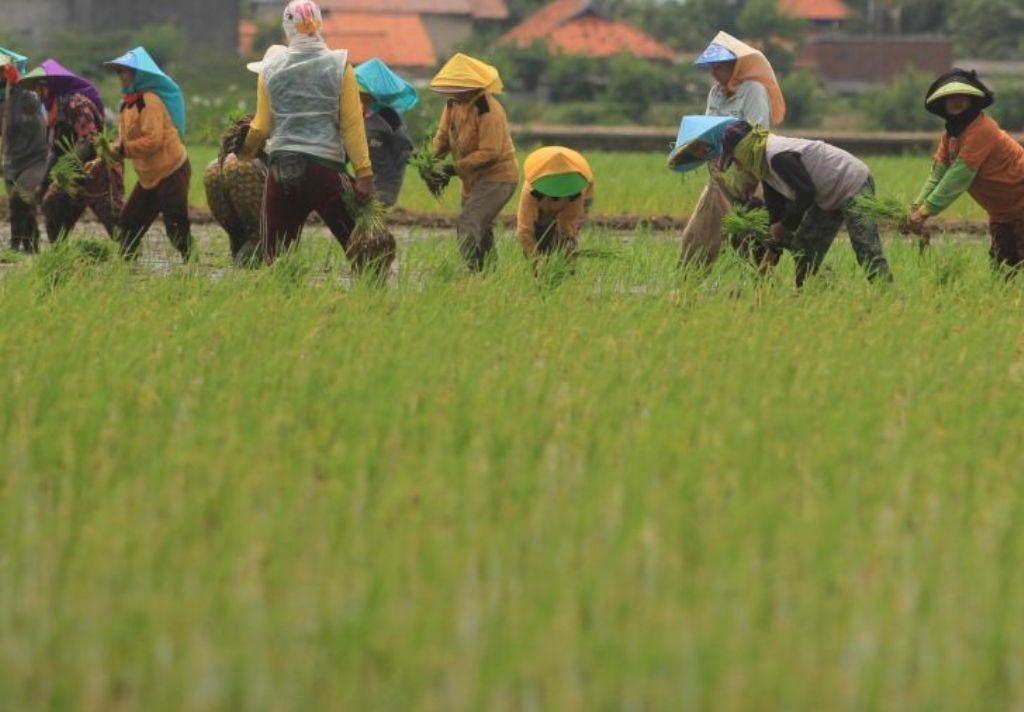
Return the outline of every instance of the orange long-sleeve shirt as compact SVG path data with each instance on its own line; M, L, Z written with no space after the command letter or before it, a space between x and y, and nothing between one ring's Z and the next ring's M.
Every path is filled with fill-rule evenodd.
M144 189L151 189L183 165L187 159L186 149L166 107L158 95L151 92L143 92L142 105L137 101L125 106L119 114L119 136L125 158L131 159L137 174L139 183Z
M342 138L348 158L360 178L374 176L366 137L362 105L360 100L358 84L351 65L346 65L342 81L340 107L339 112ZM245 145L244 157L252 157L261 149L272 134L273 124L269 94L261 76L257 84L257 107Z
M467 194L475 183L484 181L517 183L519 179L519 170L514 147L505 111L499 102L491 94L481 94L478 98L467 103L460 103L453 100L448 101L444 110L433 143L434 152L441 156L451 153L457 173L463 186L463 193Z

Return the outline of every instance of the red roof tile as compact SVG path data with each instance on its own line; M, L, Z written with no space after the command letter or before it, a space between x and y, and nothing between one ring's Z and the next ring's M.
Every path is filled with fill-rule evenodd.
M549 45L553 50L569 54L577 54L595 57L606 57L625 52L642 58L654 60L672 60L675 53L671 48L657 41L639 29L625 22L588 15L570 20L556 29L550 34Z
M842 21L850 18L852 13L842 0L779 0L779 8L782 13L812 21Z
M513 42L521 46L526 46L541 38L548 36L557 27L581 13L587 11L589 7L589 0L555 0L528 17L502 37L500 42Z
M483 20L488 19L500 20L508 17L508 9L504 0L323 0L320 7L328 13L369 13L394 14L419 14L464 15Z
M351 61L357 64L377 56L390 66L398 68L434 68L437 64L437 57L432 43L420 16L412 14L344 13L334 12L324 18L324 37L329 47L348 50Z
M595 57L606 57L625 52L648 59L672 60L675 53L671 48L651 37L638 28L623 21L606 18L595 13L591 8L589 0L556 0L525 20L502 37L499 43L513 43L519 46L527 46L537 41L545 40L551 51Z

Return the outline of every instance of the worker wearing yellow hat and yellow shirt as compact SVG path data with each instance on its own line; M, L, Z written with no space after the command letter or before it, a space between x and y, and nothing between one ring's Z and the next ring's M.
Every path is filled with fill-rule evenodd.
M517 235L526 257L530 258L540 254L561 253L570 258L574 257L578 248L578 236L586 218L587 210L593 198L594 177L591 167L583 155L569 148L558 146L549 146L537 150L527 157L524 168L525 178L517 215Z
M431 89L448 96L433 143L433 150L437 156L451 155L454 162L451 170L462 182L462 208L456 223L461 252L471 271L480 271L493 250L494 241L493 226L498 215L514 194L519 178L518 165L505 111L495 96L504 89L497 69L481 61L463 54L456 54L431 81Z

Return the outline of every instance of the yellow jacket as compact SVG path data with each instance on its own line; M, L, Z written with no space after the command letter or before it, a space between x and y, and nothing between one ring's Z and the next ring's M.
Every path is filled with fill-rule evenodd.
M550 229L557 230L558 236L576 239L586 217L587 208L593 202L594 176L591 167L585 157L577 151L560 146L546 146L528 155L524 168L525 178L517 215L517 236L526 254L531 255L536 250L537 242L536 227L539 221L544 226L554 223ZM534 196L534 182L549 176L578 172L588 183L582 195L573 200Z
M504 109L494 96L482 92L475 100L465 103L449 100L442 114L438 130L433 141L433 151L440 156L450 153L454 160L457 173L462 183L464 196L478 182L497 182L518 183L519 171L509 127Z
M341 132L348 159L352 163L358 177L372 177L373 173L366 136L362 105L360 100L358 84L351 65L346 65L341 88L340 117ZM243 154L247 158L253 157L264 145L272 133L273 125L269 94L261 76L257 84L257 102L256 113L250 127Z
M556 230L559 237L576 239L586 218L587 208L593 201L593 185L591 184L581 196L572 201L547 197L537 198L525 187L521 194L517 215L517 237L525 253L529 256L535 252L538 240L535 232L538 221L543 225L554 223L550 230Z
M119 114L119 136L125 158L131 159L137 174L139 183L144 189L152 189L183 165L187 159L187 153L176 128L163 102L156 93L144 92L140 101L125 104Z

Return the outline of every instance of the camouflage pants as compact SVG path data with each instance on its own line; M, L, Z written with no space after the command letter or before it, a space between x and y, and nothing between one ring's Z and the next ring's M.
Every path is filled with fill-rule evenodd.
M840 209L827 211L814 204L808 211L799 229L786 247L792 251L796 259L796 284L800 287L809 275L817 273L839 230L845 225L858 262L871 280L880 279L891 279L888 264L884 256L877 221L861 218L852 208L853 198ZM874 195L875 190L874 179L870 177L858 194Z

